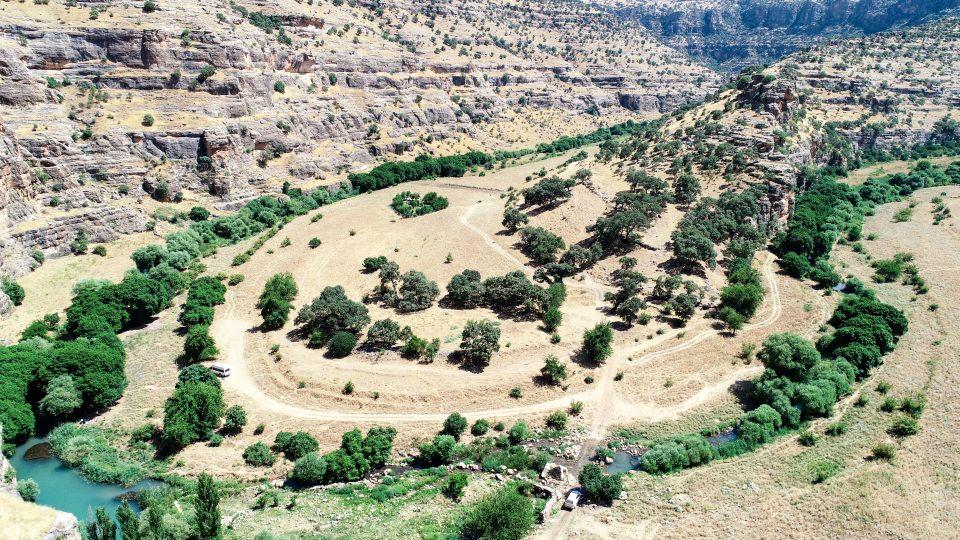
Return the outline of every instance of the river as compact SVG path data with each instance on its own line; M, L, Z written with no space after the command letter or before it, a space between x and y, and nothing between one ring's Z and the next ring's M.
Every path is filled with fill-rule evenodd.
M121 502L121 495L163 485L159 481L145 480L131 487L90 482L81 477L77 471L64 465L58 458L52 455L39 459L26 459L25 455L29 449L46 441L40 438L32 438L18 446L10 462L16 468L18 480L32 479L38 483L40 493L36 503L74 514L80 521L87 521L94 508L105 507L113 518ZM129 502L137 512L141 509L134 499Z

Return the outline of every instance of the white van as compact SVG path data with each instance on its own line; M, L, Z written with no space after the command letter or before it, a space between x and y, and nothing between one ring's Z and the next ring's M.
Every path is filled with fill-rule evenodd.
M583 494L582 490L578 488L575 488L570 490L563 504L563 509L571 511L575 509L578 505Z
M218 363L210 364L210 368L218 377L225 378L231 375L231 368L226 365Z

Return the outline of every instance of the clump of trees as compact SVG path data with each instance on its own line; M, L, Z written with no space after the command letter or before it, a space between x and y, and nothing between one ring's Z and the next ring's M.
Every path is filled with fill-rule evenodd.
M593 234L594 241L599 244L601 252L605 254L622 253L632 249L642 242L642 232L648 228L654 218L662 213L671 198L667 183L657 178L638 171L632 171L626 176L632 190L616 193L613 208L607 215L599 217L586 231Z
M308 304L302 307L295 319L295 323L300 326L300 332L309 337L309 344L313 347L321 347L325 344L338 332L346 332L355 335L359 334L371 321L366 306L359 302L352 301L347 297L343 288L339 285L325 287L321 294Z
M601 504L608 506L612 505L613 501L619 498L622 488L622 481L621 476L617 474L611 475L604 474L601 468L597 464L591 463L587 463L578 476L578 481L583 488L586 495L592 500Z
M192 282L188 291L187 299L182 307L179 320L187 329L187 336L184 343L184 357L187 361L196 362L212 359L216 357L218 353L215 342L209 333L209 327L213 320L215 306L221 304L225 301L226 286L213 277L206 276L197 279Z
M448 293L447 300L453 308L468 309L484 306L504 314L513 316L542 315L552 307L557 309L565 297L565 289L562 284L554 284L553 290L541 287L531 282L522 271L515 271L502 276L497 276L482 280L478 271L468 269L453 277L446 288Z
M549 208L555 207L572 197L572 188L576 185L577 181L572 179L562 179L556 176L552 176L539 181L534 185L526 189L523 193L525 206L541 206Z
M379 264L379 271L380 283L376 292L385 304L396 308L400 313L424 310L430 307L439 295L439 288L436 283L428 279L422 272L411 270L401 275L399 265L391 260Z
M286 323L289 317L289 313L293 308L292 302L298 293L296 282L290 273L279 273L272 276L265 284L257 304L263 320L262 325L264 329L271 330L282 328Z
M731 332L737 332L754 315L761 304L763 299L763 289L761 284L759 272L752 268L748 260L744 259L736 259L729 267L727 271L727 285L721 290L721 305L717 316Z
M523 252L537 264L544 264L552 262L556 259L556 255L558 251L565 249L565 244L562 238L540 227L526 227L521 230L522 248Z
M391 203L391 208L404 218L419 216L442 210L448 207L449 201L444 197L440 196L434 192L429 192L421 198L420 194L408 191L404 191L395 195Z
M364 436L360 430L356 429L343 434L340 448L322 456L317 455L314 450L297 459L290 477L294 481L306 486L343 482L356 481L362 478L372 470L382 468L390 457L396 430L389 427L373 427Z
M674 261L683 268L692 269L704 264L710 268L716 268L717 252L715 246L726 243L734 257L752 259L754 249L764 241L764 235L760 227L753 224L760 212L758 200L762 192L762 186L755 186L741 192L726 191L717 199L708 197L702 199L690 209L671 236L671 241Z

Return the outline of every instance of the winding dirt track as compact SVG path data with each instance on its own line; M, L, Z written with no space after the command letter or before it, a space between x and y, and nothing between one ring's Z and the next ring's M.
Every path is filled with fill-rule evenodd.
M591 390L556 399L528 405L462 412L467 418L474 419L489 417L517 417L563 409L575 400L593 404L590 438L602 439L611 421L665 418L691 409L726 390L734 380L723 380L702 390L687 400L670 407L639 404L626 404L619 400L612 387L614 375L631 355L658 345L675 337L678 332L672 332L633 347L620 350L601 368L597 385ZM229 292L226 304L227 316L216 322L212 330L234 374L225 381L225 386L245 395L261 407L276 413L298 418L329 421L356 422L370 421L393 422L434 422L444 420L448 413L365 413L314 409L276 399L264 393L249 371L245 356L246 332L256 323L236 318L236 298ZM774 258L770 254L762 269L768 284L772 309L764 320L746 327L748 331L774 324L782 312L779 289L772 267ZM702 331L683 343L663 350L649 353L637 359L631 366L639 366L661 357L686 350L719 333L715 329ZM458 218L462 224L480 235L493 250L520 268L524 268L523 263L501 247L487 234L468 221L475 209L475 204ZM571 286L595 292L599 304L602 300L602 286L589 279ZM630 411L626 417L611 414L624 409Z

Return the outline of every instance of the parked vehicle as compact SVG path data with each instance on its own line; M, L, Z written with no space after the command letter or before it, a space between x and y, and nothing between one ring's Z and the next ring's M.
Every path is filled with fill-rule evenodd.
M210 365L210 368L218 377L225 378L231 375L231 368L225 364L215 363Z
M577 507L582 497L583 493L581 489L577 488L574 488L569 491L565 500L563 504L563 509L572 511Z

